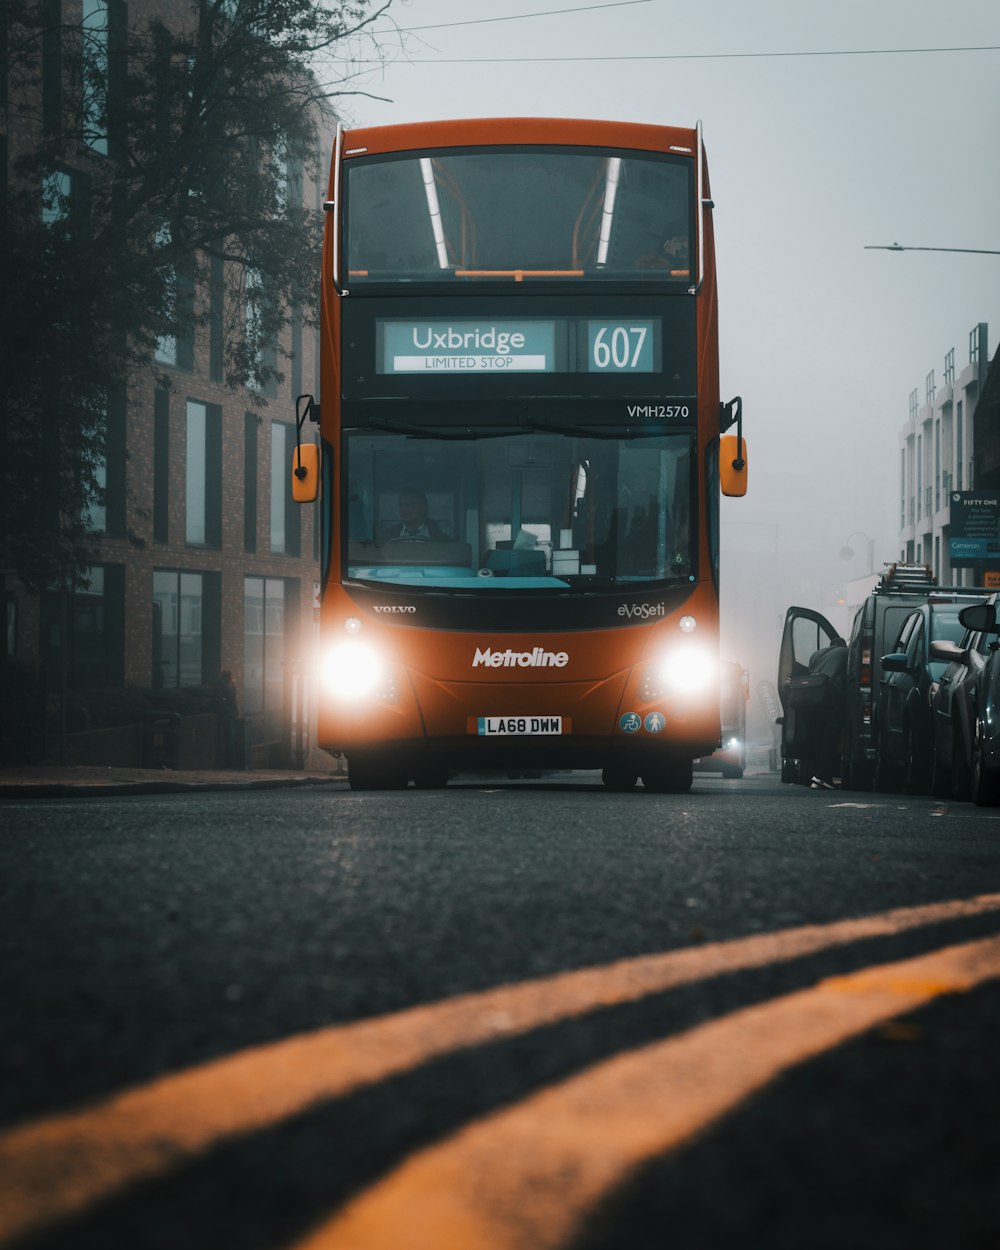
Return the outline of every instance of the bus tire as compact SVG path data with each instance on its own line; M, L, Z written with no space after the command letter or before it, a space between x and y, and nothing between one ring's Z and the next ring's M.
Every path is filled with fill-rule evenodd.
M447 786L449 778L448 770L443 767L432 766L419 769L415 772L414 781L416 788L427 790L443 789Z
M654 770L650 770L641 774L644 787L654 793L686 793L690 791L693 778L693 762L689 759L680 759L663 763Z
M409 779L405 772L364 755L354 755L348 758L348 780L351 790L359 791L403 789L407 787Z
M604 768L602 775L604 787L613 792L627 792L633 790L638 782L639 776L638 772L626 766L620 765L612 765Z

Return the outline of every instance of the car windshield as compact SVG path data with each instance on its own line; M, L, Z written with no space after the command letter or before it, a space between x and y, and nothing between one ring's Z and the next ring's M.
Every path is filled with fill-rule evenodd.
M685 581L692 577L692 435L685 433L626 439L584 433L477 431L477 438L360 430L345 434L346 569L349 579L478 593L542 590L558 591Z
M691 160L662 154L617 153L597 148L533 148L513 150L490 149L429 151L389 157L354 157L344 163L347 186L345 229L348 273L351 283L433 281L530 281L537 278L667 280L686 286L691 282L692 230Z

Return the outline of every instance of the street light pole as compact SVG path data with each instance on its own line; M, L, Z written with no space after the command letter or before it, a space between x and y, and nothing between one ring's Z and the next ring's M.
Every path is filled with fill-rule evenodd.
M854 551L850 544L851 540L856 537L862 537L866 543L867 567L867 575L874 575L874 540L861 531L856 531L849 534L840 552L841 558L848 560L854 556Z
M924 251L1000 255L1000 250L982 249L930 247L901 245L897 243L889 245L865 245L865 250L886 250L896 252L919 250Z

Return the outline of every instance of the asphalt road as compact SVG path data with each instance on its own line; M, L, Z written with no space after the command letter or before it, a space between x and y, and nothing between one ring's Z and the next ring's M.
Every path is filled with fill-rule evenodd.
M401 1250L555 1246L597 1248L991 1247L1000 1242L1000 812L920 798L801 790L766 776L736 782L698 775L690 796L610 795L590 773L526 782L463 781L444 792L352 793L341 785L290 790L0 803L0 1244L102 1250L363 1247Z

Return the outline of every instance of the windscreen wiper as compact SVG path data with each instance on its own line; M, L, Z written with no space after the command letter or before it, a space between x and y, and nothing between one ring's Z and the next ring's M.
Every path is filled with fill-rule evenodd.
M420 424L379 417L363 416L359 421L360 428L418 438L466 441L475 439L504 437L520 431L522 427L518 425L500 426L492 425L488 427Z
M665 431L642 426L615 426L611 427L583 426L529 419L524 426L523 430L560 434L575 437L613 440L621 438L662 436Z

